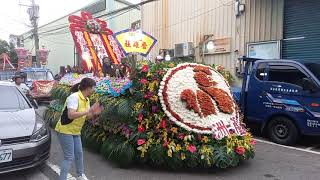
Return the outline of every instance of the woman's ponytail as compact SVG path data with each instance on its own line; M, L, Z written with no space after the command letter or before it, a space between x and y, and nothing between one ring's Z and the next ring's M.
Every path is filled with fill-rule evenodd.
M78 84L73 85L70 90L72 94L73 93L78 92L79 91L80 83L76 83Z

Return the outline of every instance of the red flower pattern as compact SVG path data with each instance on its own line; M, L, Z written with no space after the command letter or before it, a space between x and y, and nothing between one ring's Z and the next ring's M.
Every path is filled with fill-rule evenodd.
M149 66L147 65L143 65L141 71L146 73L147 72L149 71Z
M212 75L212 74L209 67L201 66L197 66L194 68L194 72L203 72L208 75Z
M217 83L213 81L211 77L207 77L209 76L205 73L203 72L196 72L194 76L194 78L199 85L206 87L208 87L216 85Z
M246 150L244 147L240 146L236 148L235 151L237 154L241 155L245 154Z
M225 113L232 114L234 111L234 104L232 98L224 91L220 89L212 87L200 87L201 89L207 93L217 102L218 106L218 107L221 111Z
M141 113L139 113L138 117L138 121L141 122L143 121L143 114Z
M148 83L148 80L146 79L142 79L141 78L140 83L144 85Z
M201 112L202 113L204 117L206 117L212 114L216 114L215 106L214 105L212 101L210 96L206 93L200 90L197 90L197 96L198 102L200 106Z
M164 129L166 128L166 121L167 120L163 119L160 124L160 127Z
M145 130L145 128L141 125L138 126L138 131L139 133L143 133Z
M197 97L195 93L190 89L185 89L181 94L181 99L182 101L186 101L187 105L187 108L190 110L194 110L194 112L200 114L198 115L202 117L202 115L199 109L199 107L196 99Z

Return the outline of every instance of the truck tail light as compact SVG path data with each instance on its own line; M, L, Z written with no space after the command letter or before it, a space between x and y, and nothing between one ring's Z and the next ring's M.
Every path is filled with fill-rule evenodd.
M310 106L313 107L320 107L320 104L318 103L311 103Z

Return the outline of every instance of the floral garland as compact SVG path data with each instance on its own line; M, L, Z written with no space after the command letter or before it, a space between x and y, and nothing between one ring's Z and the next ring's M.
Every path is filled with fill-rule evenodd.
M105 78L103 80L99 81L97 85L95 90L98 94L105 95L110 95L114 97L118 97L122 94L125 94L125 91L130 88L131 88L132 84L132 81L127 78Z
M94 77L91 73L87 74L82 74L72 73L68 73L63 76L59 82L59 84L64 85L72 86L78 83L80 83L80 82L82 79L88 77L86 78L91 78L96 80L97 78Z
M182 66L172 63L166 62L155 64L144 63L138 62L137 77L133 80L131 93L124 96L114 97L108 95L95 93L92 99L98 99L106 107L99 120L95 123L86 123L82 136L84 140L92 142L96 145L84 143L90 149L96 146L98 151L109 160L113 161L117 164L121 165L135 164L134 162L138 161L151 164L157 167L167 167L172 169L202 167L206 168L215 166L219 168L223 168L237 166L243 160L247 160L254 157L254 146L255 142L250 134L243 129L239 116L234 106L232 114L221 112L224 105L218 103L219 99L225 95L229 95L229 91L218 92L218 95L212 96L209 89L219 89L228 88L222 78L216 78L216 72L210 68L196 64L191 64L179 70L175 70ZM205 134L190 130L173 121L161 107L164 102L160 100L162 95L158 96L159 92L167 88L167 98L177 102L170 104L171 109L173 106L174 117L178 116L184 118L178 110L180 109L192 118L197 118L203 120L221 115L228 117L232 117L228 125L223 117L215 122L217 126L214 134L209 126L208 131L211 133ZM212 86L208 87L201 86L195 79L194 74L198 72L202 72L206 74L203 78L213 82ZM69 87L60 85L54 94L55 99L67 96ZM203 99L205 103L209 98L217 114L210 112L213 108L207 108L208 112L202 107L200 101ZM177 91L182 91L174 96L170 90L175 86ZM170 73L172 73L172 79L167 81L167 85L165 88L165 82L160 80L167 80ZM191 122L185 126L189 125L200 126ZM228 128L227 125L237 128L232 129ZM176 85L172 80L177 80ZM175 104L180 105L175 109ZM203 114L211 114L206 117ZM188 70L187 74L183 70ZM205 95L206 98L200 98Z
M132 84L132 81L127 78L102 78L96 77L91 74L83 74L69 73L62 77L60 81L59 82L60 85L63 85L72 86L78 83L80 83L83 78L90 78L96 81L97 85L95 89L96 93L100 94L101 95L110 95L114 97L118 97L122 94L124 94L127 89L131 88Z
M208 66L191 63L183 63L174 68L169 70L163 78L158 94L160 98L161 105L165 113L173 122L189 131L204 134L213 134L218 139L229 136L234 132L238 135L244 135L246 132L239 119L239 114L236 110L236 105L232 98L229 86L222 76L214 69Z
M93 19L89 19L91 20L87 20L86 25L86 29L90 32L95 33L99 33L101 31L101 27L99 23L95 20Z

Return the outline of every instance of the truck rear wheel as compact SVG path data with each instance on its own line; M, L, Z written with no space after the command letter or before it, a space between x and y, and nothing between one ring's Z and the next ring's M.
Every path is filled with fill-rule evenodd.
M280 144L287 145L291 145L295 144L298 138L298 130L293 122L289 119L285 117L274 117L268 124L267 129L269 137L273 142Z

